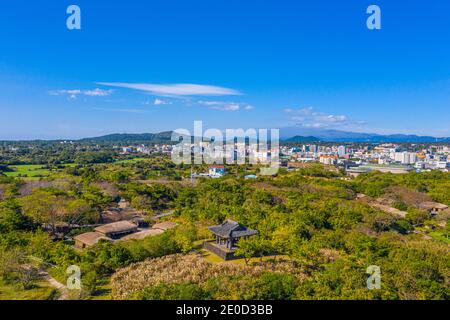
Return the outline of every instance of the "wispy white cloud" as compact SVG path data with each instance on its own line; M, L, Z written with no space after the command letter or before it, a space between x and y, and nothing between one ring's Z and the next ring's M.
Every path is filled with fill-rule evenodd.
M159 99L158 98L153 101L153 105L171 105L172 103L171 101Z
M227 96L242 95L242 93L237 90L223 87L209 85L189 84L157 84L135 83L109 82L99 82L98 85L131 89L143 91L159 96Z
M105 90L97 88L93 90L86 90L82 91L82 95L83 94L87 96L99 96L104 97L102 96L107 96L111 95L112 91L111 89L109 90Z
M209 108L218 110L227 111L237 111L242 109L245 110L252 110L254 107L246 103L227 102L219 101L198 101L198 104L206 106Z
M293 109L289 108L284 110L286 114L288 114L291 121L297 122L297 125L308 128L323 128L344 126L353 125L360 125L364 124L363 122L350 120L347 116L343 115L328 114L323 112L317 111L312 107L306 107L308 108Z
M163 99L155 98L157 99L145 101L140 104L144 105L149 106L151 105L154 106L171 105L174 103L173 101L165 99Z
M71 99L75 99L80 95L95 97L103 97L108 96L112 94L113 90L105 90L98 88L94 89L83 90L79 89L73 89L67 90L65 89L52 91L51 90L50 95L59 96L67 95Z

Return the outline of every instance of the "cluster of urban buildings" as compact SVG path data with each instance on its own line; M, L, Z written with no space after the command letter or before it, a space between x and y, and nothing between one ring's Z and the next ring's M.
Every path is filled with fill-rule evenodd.
M382 144L378 145L349 145L328 145L324 146L318 145L305 145L297 147L282 147L281 150L282 157L287 158L290 164L312 162L319 162L326 165L343 166L350 174L355 175L374 170L385 172L400 173L405 173L414 170L418 171L439 170L447 172L450 168L450 147L442 145L420 147L417 145L411 144L407 146L394 144Z
M271 163L272 155L280 153L280 149L267 145L263 144L239 142L219 144L204 141L202 142L184 145L179 145L173 146L172 154L180 156L187 153L200 158L204 161L211 163L223 163L232 164L236 163L241 164L247 163L256 164L266 164Z
M136 146L132 146L120 147L121 151L121 154L147 154L147 155L156 153L169 154L172 152L172 146L170 145L162 145L157 144L150 146L140 145ZM119 148L117 146L113 148Z
M161 145L145 146L144 145L121 147L121 154L146 154L161 153L171 155L178 153L190 151L191 155L201 155L203 160L208 157L218 160L210 163L241 163L266 164L272 161L272 154L279 153L282 165L294 167L299 164L313 162L321 163L325 165L343 167L351 176L375 170L384 172L405 173L412 171L420 171L439 170L448 172L450 168L450 146L442 145L392 144L393 143L375 145L371 144L364 145L360 144L335 145L327 144L322 145L314 144L307 144L296 146L282 146L278 149L272 149L270 145L263 149L256 144L241 142L236 142L230 145L225 144L220 146L207 142L185 146ZM224 174L220 171L223 167L216 167L220 168L216 174L214 167L209 173L194 174L194 176L202 176L219 177ZM182 149L187 147L187 151Z

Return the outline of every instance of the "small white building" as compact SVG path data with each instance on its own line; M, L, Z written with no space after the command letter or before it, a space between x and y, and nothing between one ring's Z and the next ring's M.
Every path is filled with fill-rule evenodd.
M225 175L225 167L223 166L211 166L209 169L209 176L213 178L220 178Z

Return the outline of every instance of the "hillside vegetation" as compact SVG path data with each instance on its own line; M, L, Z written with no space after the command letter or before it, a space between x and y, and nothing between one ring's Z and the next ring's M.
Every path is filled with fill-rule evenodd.
M348 181L339 171L318 165L312 165L294 172L280 171L276 177L260 177L256 180L244 180L244 175L258 172L255 166L227 166L227 175L221 179L189 180L190 166L174 165L168 158L158 156L137 161L124 161L117 159L109 163L83 163L48 172L48 177L30 181L12 177L0 176L0 278L5 287L15 283L17 291L25 296L40 280L35 271L44 268L62 283L67 280L66 267L77 264L81 268L83 289L78 296L83 299L104 298L129 299L154 299L161 297L172 299L387 299L449 299L450 270L448 211L433 217L417 206L423 200L432 200L450 205L450 174L441 172L399 175L372 173ZM131 242L100 243L84 251L75 251L70 240L52 240L60 222L80 226L101 223L103 210L117 206L121 197L148 218L159 212L174 212L168 219L179 223L177 228L158 236ZM206 261L199 247L204 240L212 237L206 227L222 222L226 219L232 219L258 231L258 236L240 243L239 254L245 258L237 265ZM362 193L370 197L384 199L406 213L405 218L390 214L357 200L357 195ZM381 290L368 290L366 269L373 264L381 268ZM74 229L67 237L86 231ZM194 169L200 173L208 168L200 166Z

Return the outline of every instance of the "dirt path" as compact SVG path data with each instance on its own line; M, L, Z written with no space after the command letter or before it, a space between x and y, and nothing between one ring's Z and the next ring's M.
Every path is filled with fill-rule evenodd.
M175 210L171 210L169 211L164 213L160 213L153 216L152 218L153 220L157 220L161 218L169 216L174 214Z
M54 278L47 272L43 270L39 272L41 273L40 274L45 281L46 281L53 287L59 291L60 295L57 300L70 300L70 296L69 291L66 286L65 286L59 282Z

